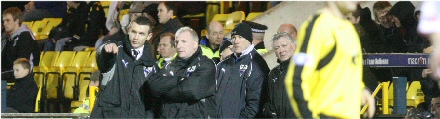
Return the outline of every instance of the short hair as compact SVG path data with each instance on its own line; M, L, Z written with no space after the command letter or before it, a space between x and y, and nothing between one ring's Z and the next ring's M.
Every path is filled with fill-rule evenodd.
M171 2L161 2L164 4L168 11L167 12L171 10L173 11L173 15L174 17L177 13L177 9L175 5L176 4L174 4Z
M199 42L199 38L197 32L195 32L192 28L188 27L180 27L182 28L178 29L175 35L175 36L177 40L177 37L180 33L185 32L189 32L190 34L193 38L193 40L194 40L198 43Z
M153 22L151 20L144 16L140 16L136 18L130 22L129 26L130 28L132 23L137 23L139 25L145 25L149 26L149 31L147 32L152 33L152 30L154 26L153 27Z
M296 41L292 39L290 35L289 34L285 32L280 32L282 33L278 33L274 35L273 40L272 47L273 45L273 43L283 37L286 38L292 43L296 44Z
M175 47L175 42L174 44L175 39L175 35L174 34L170 32L165 32L167 33L164 33L160 35L160 39L164 38L162 37L168 37L166 36L170 37L170 43L172 47Z
M25 58L19 58L12 63L15 65L20 65L25 69L30 69L31 68L30 61Z
M11 7L7 9L3 12L3 16L8 15L6 14L11 14L11 17L12 15L14 21L16 21L18 19L19 21L19 25L21 25L23 18L22 14L23 16L23 14L21 10L17 7Z
M373 8L373 14L375 18L376 21L379 21L379 19L377 15L379 15L376 13L382 10L390 10L392 7L391 3L387 1L376 1L378 2L374 3Z

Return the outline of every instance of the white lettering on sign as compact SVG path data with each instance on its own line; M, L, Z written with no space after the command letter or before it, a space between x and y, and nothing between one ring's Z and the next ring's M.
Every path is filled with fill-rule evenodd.
M429 60L426 58L421 57L417 58L408 58L408 64L414 65L421 64L428 64Z
M375 58L373 59L368 59L364 60L364 65L388 65L389 63L389 59Z

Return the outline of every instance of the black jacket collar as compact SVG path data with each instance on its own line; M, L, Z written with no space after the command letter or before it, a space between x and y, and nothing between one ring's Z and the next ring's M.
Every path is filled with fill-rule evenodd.
M179 63L185 67L186 67L192 63L192 62L196 60L196 58L200 57L202 54L202 52L200 46L199 46L197 50L192 56L187 59L182 59L184 58L177 57L175 61Z
M155 64L155 60L152 55L151 50L151 46L147 40L144 44L144 47L143 52L138 62L139 63L145 66L153 66ZM127 36L126 39L123 43L124 48L123 49L126 54L131 58L135 59L135 58L132 54L131 48L132 50L133 48L129 41L128 37Z

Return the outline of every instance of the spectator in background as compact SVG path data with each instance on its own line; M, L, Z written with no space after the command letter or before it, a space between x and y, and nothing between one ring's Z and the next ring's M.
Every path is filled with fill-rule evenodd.
M253 40L252 44L256 46L254 47L260 55L262 55L269 51L265 48L264 40L265 30L266 30L269 28L265 25L250 21L242 21L247 24L251 27L252 31L252 36Z
M269 74L268 83L268 87L263 87L268 89L268 95L264 96L269 98L268 102L265 103L262 110L264 117L275 118L294 118L296 117L291 106L286 90L284 83L285 78L290 62L290 60L294 53L296 48L296 41L292 39L288 33L282 32L274 35L273 42L273 48L275 52L279 65L273 68Z
M142 15L150 19L153 23L153 28L152 33L153 31L153 35L151 39L150 41L149 39L150 46L151 44L152 49L157 49L158 47L158 42L160 41L156 41L157 39L155 38L160 36L161 28L159 23L158 22L158 18L157 13L158 15L157 6L158 8L158 3L151 3L142 10ZM156 50L152 50L152 52L153 56L157 56L158 54Z
M67 6L66 2L58 1L30 1L29 3L25 5L25 11L23 15L23 21L32 21L41 20L44 18L62 18L66 16L67 12Z
M403 31L395 26L394 25L393 18L391 15L387 15L392 7L391 3L387 1L377 1L373 6L373 10L375 18L375 19L379 24L379 31L381 35L381 37L384 41L386 46L387 46L387 49L385 49L387 53L404 53L408 52L408 47L407 47L405 42L403 39Z
M159 67L160 68L162 69L164 67L168 64L172 62L176 57L177 56L175 44L175 37L173 33L165 33L161 35L160 38L159 46L158 46L157 50L159 53L161 58L158 59L157 63Z
M65 43L71 40L78 40L85 32L86 28L86 23L89 9L87 9L87 4L86 2L76 1L67 1L67 4L69 8L69 11L65 18L63 18L62 23L56 27L52 29L50 36L50 40L49 40L45 42L44 51L48 51L53 50L58 51L62 51L64 47Z
M291 24L281 24L278 29L277 33L281 33L284 32L290 35L290 37L294 40L296 40L297 34L297 30L295 26Z
M380 34L379 27L378 29L378 24L372 20L371 16L371 12L369 8L367 7L366 7L361 10L360 15L359 25L361 28L359 29L363 29L359 33L360 38L362 47L363 47L363 51L367 53L381 53L386 52L385 47L385 43L382 38L381 40Z
M31 66L39 66L40 53L40 49L35 39L31 30L25 25L21 25L22 21L22 13L20 9L16 7L12 7L7 9L3 12L2 18L6 32L10 34L5 38L1 38L7 40L3 49L2 48L1 57L2 57L1 62L1 69L2 73L8 71L12 71L13 67L13 62L19 58L23 58L30 59ZM7 72L8 75L2 75L2 79L13 79L12 74Z
M101 2L98 2L90 1L87 6L90 11L89 10L87 14L86 25L88 26L85 33L81 35L79 39L74 39L66 42L66 46L63 48L66 50L72 51L71 50L77 51L81 51L88 47L94 47L94 46L100 35L105 34L107 33L102 33L106 31L104 20L105 22L105 14L103 8L100 3Z
M424 38L420 37L417 31L417 24L418 24L417 20L414 16L414 14L415 6L409 1L399 1L392 7L389 13L389 14L393 16L393 20L397 28L398 28L404 31L403 38L405 41L408 48L408 52L413 53L417 53L415 52L421 53L423 50L422 42L426 41L425 40Z
M172 2L161 2L158 6L158 14L159 23L161 23L162 31L160 34L168 32L175 33L179 28L183 26L182 24L176 16L177 12L178 13L177 9Z
M434 115L433 118L435 119L440 118L440 95L436 96L438 97L432 98L431 103L431 110L430 110L433 115Z
M34 76L31 69L30 61L25 58L20 58L16 60L15 60L13 64L14 70L15 84L8 90L7 95L7 112L10 113L29 113L34 112L35 106L35 101L39 90L37 85L35 81L34 80Z
M220 22L216 21L212 21L209 25L208 28L208 32L206 35L206 39L201 39L203 40L206 42L208 42L204 45L200 44L203 54L204 55L213 60L217 64L220 60L220 55L219 48L220 44L226 39L227 41L228 39L224 37L224 28L222 24Z

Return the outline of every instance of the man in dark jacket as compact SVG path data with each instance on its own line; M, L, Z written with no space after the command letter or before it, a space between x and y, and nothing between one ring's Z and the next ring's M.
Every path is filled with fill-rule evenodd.
M215 117L215 100L214 96L216 82L213 74L215 74L215 65L213 61L207 57L202 55L201 49L198 45L198 41L199 41L197 33L192 29L188 27L181 27L176 33L175 41L178 54L178 58L174 59L171 63L162 68L157 74L153 75L149 81L149 86L154 95L161 97L163 104L159 117L164 118L206 118Z
M3 72L8 71L12 71L13 67L13 63L16 59L21 58L25 58L30 60L32 66L38 66L39 64L40 50L31 30L25 25L21 25L22 19L22 13L20 9L16 7L7 8L3 13L2 19L4 23L5 31L10 35L3 39L7 39L5 43L1 53L1 71ZM2 79L13 79L12 74L8 73L8 77L2 76Z
M252 33L251 28L248 24L244 23L240 23L233 29L231 33L233 44L233 49L234 53L230 55L224 60L219 63L217 67L216 77L217 81L217 85L216 96L218 105L217 110L218 115L217 118L252 118L256 116L260 109L260 98L262 91L263 82L267 76L262 69L268 65L263 66L258 63L255 58L261 57L255 49L252 43Z
M145 17L141 16L133 20L130 26L130 30L128 35L129 39L124 41L120 41L116 43L110 43L108 42L104 44L98 49L97 56L97 64L101 72L105 72L113 75L110 81L105 82L106 84L105 88L101 89L91 115L92 118L153 118L153 104L155 104L146 84L145 84L150 74L156 72L157 66L151 54L151 48L148 42L152 35L151 30L152 23Z
M69 50L82 51L84 48L89 47L93 47L101 34L106 34L104 33L107 29L105 27L105 23L104 21L106 20L105 15L103 8L99 2L92 1L88 3L87 7L89 10L87 14L86 22L85 22L88 27L86 28L86 32L82 35L81 35L79 39L73 39L67 42L65 47L64 48L64 49Z
M291 107L289 99L285 88L284 81L288 67L290 62L290 58L293 56L296 46L295 41L291 38L289 34L285 33L279 33L274 36L273 41L273 48L280 64L271 70L269 74L268 89L268 95L265 97L269 97L269 101L265 103L263 109L263 113L264 117L277 118L296 118Z
M389 13L389 14L394 16L394 21L397 27L400 28L405 31L403 35L403 39L404 39L408 48L408 52L413 53L415 52L422 53L424 48L422 44L425 39L421 37L420 36L417 31L417 24L418 24L417 20L414 16L414 14L415 6L409 1L399 1L392 7Z
M68 10L68 14L64 17L61 23L51 31L51 35L53 35L50 40L46 41L45 44L44 49L45 51L49 50L62 51L65 44L67 42L71 40L77 40L81 38L81 37L85 32L86 26L87 14L89 10L87 6L87 3L83 1L67 1L67 4L69 8Z
M35 104L35 100L37 96L38 92L38 87L35 81L34 80L34 76L32 72L31 71L31 66L28 59L23 58L19 58L13 63L14 65L14 69L15 85L11 87L12 88L7 91L7 112L12 113L29 113L34 112Z

